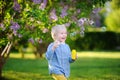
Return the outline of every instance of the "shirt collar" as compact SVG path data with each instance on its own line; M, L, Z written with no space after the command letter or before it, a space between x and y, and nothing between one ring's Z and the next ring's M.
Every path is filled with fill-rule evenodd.
M61 42L61 44L65 44L65 42Z

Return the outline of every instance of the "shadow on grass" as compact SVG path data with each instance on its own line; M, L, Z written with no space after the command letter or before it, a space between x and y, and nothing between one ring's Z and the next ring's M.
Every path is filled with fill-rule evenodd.
M4 72L4 74L2 78L0 80L52 80L50 76L40 74L36 73L31 73L19 72L11 71L8 71ZM9 75L8 76L8 74L9 74Z
M0 80L11 80L5 77L0 77Z

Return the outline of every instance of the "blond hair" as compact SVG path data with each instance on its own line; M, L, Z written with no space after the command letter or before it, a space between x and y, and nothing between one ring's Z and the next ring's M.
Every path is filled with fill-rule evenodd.
M66 27L64 26L66 25L57 25L53 27L52 27L51 31L51 35L54 41L55 39L56 41L56 36L59 31L62 30L66 30L67 31Z

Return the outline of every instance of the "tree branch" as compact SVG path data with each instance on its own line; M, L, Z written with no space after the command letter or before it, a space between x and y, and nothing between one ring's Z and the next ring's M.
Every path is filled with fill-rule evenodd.
M10 42L8 42L6 46L3 51L2 50L1 56L4 56L6 51L9 46Z

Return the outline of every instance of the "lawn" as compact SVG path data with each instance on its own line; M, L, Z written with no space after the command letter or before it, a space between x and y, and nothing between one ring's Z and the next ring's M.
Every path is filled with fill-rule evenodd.
M118 52L80 52L78 56L78 58L75 62L71 64L71 75L69 79L70 80L120 80L120 53ZM25 58L20 58L20 54L11 54L10 57L7 62L4 66L3 71L3 77L5 77L5 79L12 80L53 80L49 74L48 75L48 71L47 62L45 58L41 59L35 59L33 55L29 54L26 54Z

